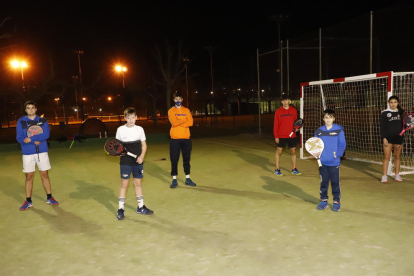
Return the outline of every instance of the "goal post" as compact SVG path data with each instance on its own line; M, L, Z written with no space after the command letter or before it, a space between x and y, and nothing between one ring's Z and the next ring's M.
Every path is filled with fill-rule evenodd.
M346 154L346 159L382 164L383 155L382 142L380 136L380 119L381 111L387 108L387 99L394 94L399 97L402 108L409 112L414 112L414 72L385 72L358 76L302 83L300 90L300 115L305 124L300 133L300 159L311 158L304 148L304 141L313 136L315 130L324 124L322 117L323 110L328 108L334 110L336 114L335 123L343 126L347 143ZM414 173L414 131L406 131L401 158L401 174ZM388 174L392 174L393 166L389 166Z

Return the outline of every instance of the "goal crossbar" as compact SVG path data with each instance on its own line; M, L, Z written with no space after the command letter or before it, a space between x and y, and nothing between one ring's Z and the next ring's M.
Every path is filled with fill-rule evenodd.
M323 124L322 117L323 110L329 108L335 110L336 118L335 123L343 126L347 142L346 159L361 161L377 164L382 164L382 142L380 138L380 112L388 107L387 100L391 95L399 96L402 107L408 111L414 112L414 104L414 72L386 72L340 78L300 83L300 117L304 119L305 124L300 133L300 159L306 159L310 157L303 147L305 141L313 136L315 130ZM414 173L414 131L408 131L405 135L401 163L401 174ZM392 174L392 168L390 164L388 174Z

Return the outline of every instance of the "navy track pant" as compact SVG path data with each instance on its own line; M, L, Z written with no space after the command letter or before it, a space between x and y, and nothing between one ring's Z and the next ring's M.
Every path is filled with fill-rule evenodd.
M170 142L170 149L171 171L171 175L174 176L178 175L178 171L177 167L179 159L180 154L180 150L182 152L183 160L183 165L185 174L188 175L190 174L190 167L191 169L190 162L192 146L192 141L189 139L171 139Z
M327 166L323 165L319 168L321 181L320 190L320 197L323 201L328 199L328 195L329 181L331 182L332 190L333 200L336 201L340 202L341 195L340 182L340 167L338 166Z

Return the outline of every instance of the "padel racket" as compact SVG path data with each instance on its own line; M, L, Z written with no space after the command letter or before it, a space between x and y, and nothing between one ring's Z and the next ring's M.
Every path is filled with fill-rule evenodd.
M290 137L294 134L295 130L300 129L303 125L303 119L301 118L299 118L295 120L293 125L293 129L290 135L288 136Z
M320 161L320 156L322 153L324 149L324 143L322 139L316 137L312 137L307 140L305 144L305 147L308 152L317 159L317 161L320 168L322 165Z
M410 129L414 128L414 113L408 113L404 116L403 123L403 129L401 133L398 135L403 136L404 132Z
M108 154L112 156L121 156L128 155L136 159L138 158L138 156L132 153L128 152L124 145L123 144L120 140L113 138L111 138L106 141L104 148L107 153Z
M27 130L27 137L31 137L35 135L38 135L43 133L43 129L39 126L37 125L34 125L30 126ZM39 151L38 145L34 145L36 146L36 152L38 155Z

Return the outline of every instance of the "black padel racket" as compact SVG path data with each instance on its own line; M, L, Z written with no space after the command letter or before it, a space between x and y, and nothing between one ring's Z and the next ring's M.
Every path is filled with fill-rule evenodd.
M398 135L402 136L404 133L406 131L410 129L414 128L414 113L408 113L404 116L403 121L403 128L402 132Z
M290 137L294 134L295 130L300 129L303 125L303 119L301 118L297 118L299 119L296 119L293 125L293 129L290 135L288 136Z
M121 156L128 155L136 159L138 158L138 156L132 153L128 152L123 143L119 140L114 138L109 138L105 144L104 148L107 154L111 155L112 156Z

